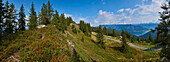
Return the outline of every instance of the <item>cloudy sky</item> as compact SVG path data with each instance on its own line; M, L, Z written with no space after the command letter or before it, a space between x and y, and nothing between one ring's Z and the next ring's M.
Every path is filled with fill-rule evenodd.
M64 12L66 17L71 16L75 22L76 21L78 24L80 20L84 20L86 22L91 23L92 26L97 26L103 24L101 25L108 24L131 24L148 23L159 23L159 16L158 12L162 11L160 7L165 1L166 0L50 0L51 3L53 7L53 9L59 11L60 14ZM47 3L48 0L8 0L9 2L10 3L14 3L17 10L18 12L21 5L22 4L24 4L26 16L27 14L29 17L30 6L31 8L31 2L33 1L35 5L35 9L37 12L38 13L41 9L43 2ZM7 0L3 0L3 2L7 1Z

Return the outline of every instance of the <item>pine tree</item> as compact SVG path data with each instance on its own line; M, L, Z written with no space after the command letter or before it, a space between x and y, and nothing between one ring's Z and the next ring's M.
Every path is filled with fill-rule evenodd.
M137 41L136 37L133 35L131 39L131 43L135 43L133 42Z
M117 36L115 30L113 29L112 31L113 37L116 37Z
M145 41L145 40L142 36L141 41Z
M123 34L125 34L124 30L122 28L121 36L123 36Z
M47 13L48 22L52 22L51 21L52 17L54 11L51 4L50 5L50 1L48 1L47 6L48 4ZM48 23L48 24L49 24L50 23Z
M99 25L98 30L99 33L103 33L103 29L102 29L101 25Z
M98 44L103 48L105 49L104 37L102 31L100 31L97 35Z
M153 42L154 41L150 32L149 37L150 42Z
M128 53L129 51L129 45L127 44L126 35L125 34L121 34L123 35L122 38L122 52L124 53Z
M137 37L137 41L140 42L140 39L141 38Z
M0 32L4 31L3 30L4 22L3 23L4 18L5 8L3 3L2 0L0 0ZM1 32L0 34L1 36Z
M5 14L5 24L4 22L5 26L5 31L7 34L11 34L14 33L14 32L16 28L17 24L15 20L16 20L16 11L13 3L11 3L10 7L8 1L6 1L5 8L5 9L7 12Z
M57 25L58 27L59 23L61 23L59 18L59 14L58 14L57 10L55 10L55 14L53 16L51 24Z
M66 19L68 27L70 24L70 23L74 22L73 21L71 17L67 17Z
M63 33L65 29L66 31L67 29L67 21L66 21L64 13L62 15L61 13L60 19L62 27L61 25L62 28Z
M29 21L29 28L30 30L36 28L36 27L38 24L37 17L34 7L34 3L32 1L31 9L30 10L31 12L29 18L30 16Z
M107 35L107 28L105 26L103 29L103 34Z
M22 3L19 14L19 21L18 19L19 25L19 31L25 30L25 29L26 25L25 27L26 22L25 18L26 16L24 11L24 7Z
M12 25L11 26L12 31L13 29L12 33L16 32L15 33L18 31L17 24L18 26L18 22L16 22L17 16L16 17L17 13L15 9L15 7L13 3L11 3L10 8L11 20Z
M47 6L44 2L41 10L41 18L40 16L41 20L41 24L42 24L46 25L50 23L48 16L48 12L47 14L48 11Z
M82 32L84 29L84 21L80 20L80 24L78 25L81 27L79 27Z
M167 57L165 58L170 59L170 36L169 32L170 28L169 29L170 25L170 21L169 20L170 16L169 18L170 13L169 8L170 10L170 0L167 0L167 3L163 4L161 7L163 10L163 12L159 12L160 16L160 21L161 21L159 25L157 25L159 26L155 28L159 35L160 33L162 38L161 40L163 47L160 54L161 57ZM155 31L154 29L153 31Z

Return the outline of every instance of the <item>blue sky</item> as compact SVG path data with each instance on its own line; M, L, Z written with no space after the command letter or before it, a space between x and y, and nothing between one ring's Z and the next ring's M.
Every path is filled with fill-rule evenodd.
M160 22L158 20L159 16L158 12L161 11L162 11L160 7L161 5L164 1L162 0L49 0L51 3L54 9L59 11L59 13L65 13L65 16L71 16L75 22L76 21L78 24L80 20L84 20L86 22L91 23L92 26L96 26L102 24L129 24L146 23L156 23ZM18 12L21 5L22 4L24 4L25 11L26 15L30 16L29 15L29 11L31 6L31 2L33 1L35 5L35 9L38 14L38 11L40 11L43 3L47 3L48 0L8 0L9 2L10 3L14 3L17 10ZM3 2L7 1L7 0L3 0Z

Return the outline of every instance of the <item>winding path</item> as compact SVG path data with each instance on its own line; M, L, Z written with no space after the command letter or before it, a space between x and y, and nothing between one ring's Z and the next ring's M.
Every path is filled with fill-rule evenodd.
M153 50L151 51L156 50L161 50L162 48L161 47L155 48L148 48L135 45L131 43L126 43L129 45L136 48L144 50ZM110 38L106 37L104 37L104 38L114 41L118 42L122 42L122 41ZM95 35L97 34L93 33L91 34Z

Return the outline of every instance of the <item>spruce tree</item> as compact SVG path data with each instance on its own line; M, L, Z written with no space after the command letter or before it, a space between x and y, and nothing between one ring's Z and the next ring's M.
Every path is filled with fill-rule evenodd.
M137 41L140 42L140 39L141 38L137 37Z
M145 41L145 40L142 36L141 41Z
M26 22L25 18L26 16L24 10L24 8L23 3L20 8L19 17L19 21L18 19L19 25L19 31L25 30L25 29L26 25L25 27Z
M122 50L120 50L124 53L128 53L129 51L129 45L127 43L126 36L123 32L122 37Z
M116 37L117 36L115 30L113 29L112 31L113 37Z
M82 32L84 29L84 22L81 20L80 19L79 27Z
M149 37L150 42L153 42L154 41L150 32Z
M131 39L131 43L135 43L133 42L137 41L136 37L133 35Z
M61 13L60 19L62 27L61 25L62 28L62 31L67 30L67 21L66 21L64 13L62 15Z
M101 25L99 25L98 30L99 33L103 33L103 29L102 29Z
M10 6L9 5L8 1L6 1L5 8L5 9L7 12L5 14L5 24L4 22L5 26L5 31L7 34L11 34L15 32L14 31L16 28L17 23L16 23L15 19L16 21L16 13L15 8L12 2Z
M122 28L121 36L123 36L123 34L125 34L124 30Z
M59 23L61 23L59 18L59 14L58 14L57 10L55 10L55 14L53 16L51 24L57 25L58 27Z
M30 10L31 12L29 18L30 16L29 21L29 28L30 30L36 28L38 24L36 13L34 7L34 3L32 1L31 9Z
M40 16L41 20L41 24L42 24L46 25L50 23L48 16L48 12L47 14L48 11L47 6L44 2L41 10L41 18Z
M103 32L106 36L107 34L107 28L105 26L103 29Z
M103 48L105 49L104 37L102 31L99 31L99 33L97 35L98 44Z
M10 8L10 13L11 17L10 15L11 21L11 28L9 29L12 29L12 33L14 33L15 31L15 34L18 30L17 26L18 24L18 22L16 22L17 17L17 13L15 9L15 7L13 3L11 3Z
M4 22L3 23L4 18L5 8L3 3L2 0L0 0L0 32L4 31L3 30ZM1 32L0 34L1 36Z
M70 24L71 23L73 23L73 21L71 17L67 17L66 19L68 27Z
M54 11L51 4L50 5L50 1L48 1L47 6L48 4L47 8L48 6L47 11L48 25L51 21L52 17Z
M161 57L167 57L165 58L170 59L170 36L169 32L170 28L169 29L170 25L170 22L169 17L170 19L169 14L170 16L170 10L169 12L170 8L170 0L167 0L167 3L163 4L161 7L163 10L163 12L159 12L160 16L160 19L159 20L161 21L159 25L157 26L159 27L154 28L156 29L152 31L155 31L156 30L158 34L160 34L162 38L161 40L163 47L160 54Z

